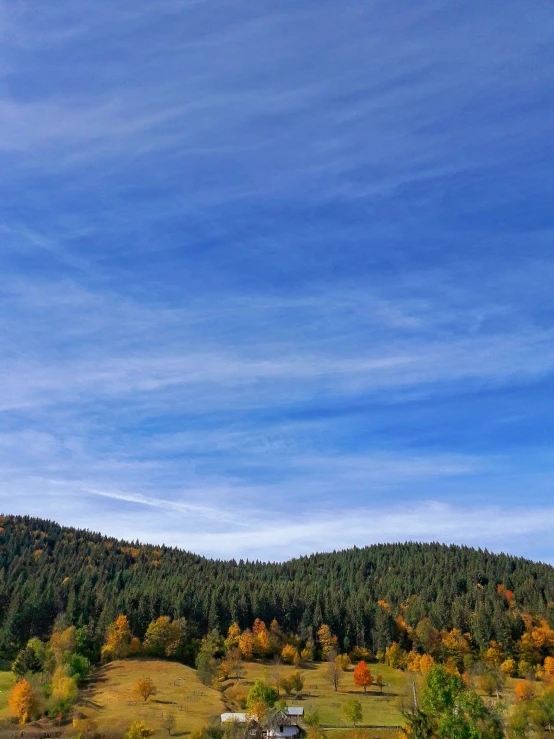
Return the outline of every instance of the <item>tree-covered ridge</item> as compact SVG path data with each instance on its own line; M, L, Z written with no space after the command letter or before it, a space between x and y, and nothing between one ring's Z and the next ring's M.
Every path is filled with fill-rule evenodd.
M13 655L32 636L47 637L60 613L70 625L86 626L91 637L102 645L108 626L121 614L127 614L133 634L142 639L152 621L162 616L185 620L200 637L216 628L224 635L235 621L244 630L258 617L269 624L275 618L283 630L305 641L316 641L315 634L322 624L328 624L344 652L358 644L378 653L395 643L405 650L429 651L418 643L417 627L427 618L432 628L469 634L472 648L485 652L493 641L500 643L503 653L518 659L522 636L533 629L528 614L554 626L554 567L502 554L498 555L466 547L415 543L378 545L304 557L279 564L211 560L173 548L127 543L86 531L63 527L48 521L26 517L3 516L0 520L0 649ZM551 648L544 644L537 647L538 653Z

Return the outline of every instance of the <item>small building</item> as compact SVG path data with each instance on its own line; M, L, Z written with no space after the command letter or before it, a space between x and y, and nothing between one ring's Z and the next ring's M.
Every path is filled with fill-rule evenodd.
M221 714L221 723L233 723L242 726L244 731L239 733L244 734L245 739L264 739L264 731L258 721L256 716L247 714L246 712L227 712Z
M269 716L266 727L261 726L256 717L245 712L227 712L221 714L221 724L225 723L232 722L243 726L245 739L292 739L295 737L300 738L304 733L300 723L304 713L304 708L300 707L286 707L285 709L277 711Z

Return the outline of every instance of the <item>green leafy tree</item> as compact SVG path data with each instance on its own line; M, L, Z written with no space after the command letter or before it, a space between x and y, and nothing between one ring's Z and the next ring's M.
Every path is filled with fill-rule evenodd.
M347 721L355 727L362 721L362 706L359 700L354 698L348 700L343 704L342 708L342 712Z
M462 678L449 672L441 665L436 665L428 671L425 681L422 698L422 710L430 719L433 725L435 734L439 739L502 739L503 734L499 717L486 707L480 696L467 688Z
M68 659L67 663L69 670L69 675L72 677L76 677L78 681L84 680L89 674L91 665L88 658L80 654L74 653Z
M265 704L268 708L272 708L275 704L278 698L277 691L272 687L268 685L262 680L256 680L249 692L247 698L247 706L251 707L259 703Z
M200 651L196 659L197 676L199 680L203 685L210 686L214 683L218 670L218 664L215 658L208 652L204 651Z

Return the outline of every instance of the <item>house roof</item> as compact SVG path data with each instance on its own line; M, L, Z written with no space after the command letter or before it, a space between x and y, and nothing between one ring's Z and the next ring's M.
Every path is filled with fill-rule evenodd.
M227 712L221 714L221 722L224 723L229 721L234 722L243 723L247 723L249 720L248 714L244 712L232 713L234 712Z
M285 713L286 713L290 716L303 716L304 714L304 708L302 707L286 707L285 709Z

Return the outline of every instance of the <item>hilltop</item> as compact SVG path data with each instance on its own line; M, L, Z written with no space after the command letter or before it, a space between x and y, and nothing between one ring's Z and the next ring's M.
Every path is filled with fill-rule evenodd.
M377 545L303 557L279 564L212 560L170 547L119 541L89 531L63 527L49 521L27 517L3 516L0 520L0 650L11 656L32 636L47 637L61 613L67 624L86 625L92 640L101 645L108 626L119 614L127 614L133 634L142 639L151 621L162 615L186 619L190 634L197 638L216 628L224 635L233 622L246 629L257 617L268 623L276 619L285 633L296 635L300 642L315 641L315 633L322 624L328 624L344 652L358 644L378 654L396 641L405 651L417 646L429 651L415 635L418 624L427 620L437 631L455 629L470 636L471 649L485 651L493 640L501 644L504 653L518 658L522 635L534 625L529 619L541 619L554 624L554 567L517 557L464 547L414 543ZM537 653L537 664L545 656ZM195 659L191 646L190 663Z

